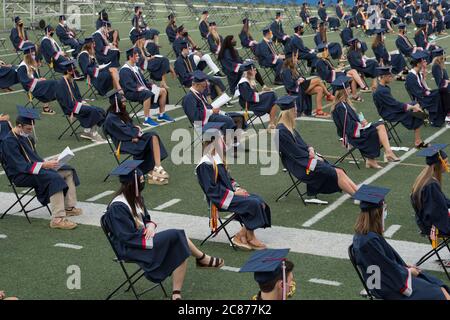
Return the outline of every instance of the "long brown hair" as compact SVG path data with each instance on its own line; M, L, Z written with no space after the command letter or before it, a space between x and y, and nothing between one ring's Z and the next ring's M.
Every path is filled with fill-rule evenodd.
M279 116L277 124L284 124L287 129L293 134L294 130L296 126L296 115L293 114L292 109L288 109L288 110L281 111Z
M350 100L347 93L346 93L344 89L338 89L340 90L336 90L335 95L334 93L335 97L334 103L331 107L331 112L333 112L337 104L341 103L342 102L348 105L356 111L356 110Z
M435 64L439 65L442 68L440 69L444 69L445 68L445 64L444 57L443 55L441 56L437 56L433 59L432 63Z
M383 225L382 220L383 210L382 206L377 208L373 208L366 211L362 211L358 216L354 228L355 233L359 234L366 235L370 232L376 233L383 236Z
M37 70L37 62L32 58L31 53L27 53L29 54L25 54L23 59L27 67L27 72L29 77L31 77L33 75L33 71L36 70Z
M217 46L218 45L220 44L220 37L217 31L218 30L215 30L211 25L209 28L209 32L212 36Z
M319 25L319 32L321 40L323 43L327 43L327 32L325 24L321 24L323 25Z
M430 181L435 180L441 185L442 181L442 166L440 162L439 162L431 166L427 165L421 172L414 182L412 189L412 197L414 200L414 204L420 211L421 207L421 192L424 186L428 184Z
M143 211L145 207L144 201L141 195L136 198L136 189L134 178L133 180L121 184L120 189L116 192L115 197L121 195L122 193L130 206L133 219L137 229L143 225L142 216L139 215L135 207L140 207Z
M249 38L252 38L250 31L249 24L249 22L245 22L247 23L244 23L241 31L245 33Z
M292 75L294 79L300 78L299 77L300 75L296 67L293 62L293 58L290 56L288 57L286 57L283 63L283 68L285 68L291 70Z
M92 42L88 42L90 43L87 43L82 46L82 50L80 51L86 51L90 54L88 55L92 55L96 52L92 51L94 50L94 43Z
M375 49L379 44L383 44L383 35L381 34L377 34L374 39L372 45L372 49Z

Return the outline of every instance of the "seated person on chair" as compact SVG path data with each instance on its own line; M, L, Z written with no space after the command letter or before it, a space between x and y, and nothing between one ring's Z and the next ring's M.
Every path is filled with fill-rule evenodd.
M419 50L423 50L423 48L413 45L406 35L407 32L406 25L407 24L401 23L398 26L399 31L398 36L395 42L397 48L398 48L399 52L403 54L405 57L409 57L414 53Z
M339 77L343 76L347 76L351 78L351 99L359 102L363 102L363 99L359 96L357 92L358 86L361 88L361 92L371 92L367 85L355 69L350 69L335 68L331 62L329 58L329 53L328 49L326 45L321 44L317 47L318 55L317 53L318 59L315 66L318 74L320 78L330 84Z
M94 42L92 37L84 38L84 43L82 49L77 58L79 66L81 70L85 77L87 77L89 83L94 86L94 87L101 96L103 96L109 91L113 88L118 90L122 90L120 86L118 69L115 67L111 67L111 65L99 65L95 58L95 53Z
M64 73L65 69L62 64L64 62L68 60L65 53L58 44L53 38L54 30L51 25L46 26L44 31L46 35L42 39L40 49L43 56L45 60L54 71L60 73Z
M274 20L270 25L270 29L273 35L272 40L276 43L282 43L284 47L290 40L290 36L285 33L283 27L282 22L283 18L281 12L278 11Z
M372 266L378 266L381 273L379 276L380 284L378 288L371 289L375 297L387 300L450 300L450 289L441 281L436 278L425 273L415 266L406 264L400 256L382 235L385 230L385 220L388 215L384 198L389 191L389 189L366 185L362 185L358 191L353 197L360 202L361 213L359 214L355 224L355 234L353 238L353 249L356 263L362 271L362 276L365 282L370 281L369 277L373 276L373 272L365 272Z
M298 51L299 59L306 60L308 65L315 69L315 65L318 59L316 54L315 49L310 49L304 45L302 37L304 33L304 24L302 23L294 26L294 33L289 44L291 51Z
M334 89L336 90L335 95L335 103L331 109L332 117L336 126L338 136L342 138L343 147L347 148L350 146L356 147L366 159L366 168L382 169L375 159L380 156L380 145L384 147L386 159L390 162L397 162L401 160L394 154L391 148L386 128L383 122L379 121L371 123L368 122L361 113L358 115L356 110L351 103L349 98L350 92L349 86L350 78L345 76L337 79L332 83Z
M93 32L92 38L94 39L95 45L94 45L97 62L100 64L108 64L109 62L109 67L118 68L120 67L120 52L116 45L110 42L109 38L109 33L108 28L112 25L108 22L104 21L101 27L94 34Z
M77 119L84 130L80 137L95 142L103 142L105 141L99 133L97 128L101 127L105 119L106 115L105 111L101 108L89 105L83 100L77 84L74 80L75 68L74 64L76 60L70 60L62 64L66 70L63 77L58 82L56 94L56 97L61 108L66 116L73 117Z
M277 109L275 106L277 97L274 91L267 88L263 88L262 92L258 92L255 81L257 71L253 62L254 61L247 61L240 65L240 70L242 74L242 77L239 81L235 96L239 93L239 102L246 112L251 111L257 116L263 116L267 113L270 117L268 129L275 129L275 124L277 113Z
M24 55L23 60L19 65L17 69L17 77L22 86L29 96L31 101L31 96L44 103L42 114L52 115L56 113L49 107L49 102L56 100L56 93L57 81L53 80L48 80L39 76L38 62L36 60L36 54L35 45L24 47Z
M150 108L152 107L159 108L159 114L155 120L162 122L173 122L173 119L165 113L165 108L168 96L168 91L164 88L158 87L157 85L146 80L137 65L139 58L139 49L134 47L126 51L127 60L128 60L120 70L119 75L121 87L127 100L138 102L143 104L145 120L143 124L147 126L157 126L158 122L154 121L150 116Z
M283 164L290 173L307 185L307 192L309 196L314 196L318 194L329 194L343 191L351 195L355 193L358 188L354 182L346 175L345 171L330 164L321 156L316 153L313 147L307 145L295 129L297 113L295 96L284 96L276 101L282 111L279 120L277 127L279 134L279 150Z
M55 30L58 37L62 44L65 45L69 46L74 50L72 54L73 59L74 58L78 58L77 57L81 49L82 45L78 39L76 37L75 32L68 27L67 22L65 15L61 15L59 18L59 23Z
M442 150L448 145L444 144L436 144L420 151L417 155L425 157L427 166L422 171L416 179L412 188L411 198L411 202L416 214L416 221L420 229L422 234L429 236L434 234L436 236L443 236L450 237L450 199L444 194L442 174L450 172L447 154Z
M241 43L242 47L251 49L253 53L255 52L256 48L257 43L259 42L255 41L250 32L250 20L247 18L245 18L241 21L243 22L243 26L239 36Z
M303 2L301 7L299 15L303 23L303 24L310 25L310 26L315 32L318 27L318 17L315 17L311 16L309 7L307 2Z
M354 37L353 31L352 28L353 21L353 17L349 16L345 17L346 23L346 27L341 31L340 35L343 47L349 46L351 41ZM359 41L360 43L361 48L360 49L362 54L363 54L368 50L366 42L362 41Z
M206 39L209 31L209 22L208 20L209 16L209 12L206 10L205 9L202 13L201 18L200 16L199 30L202 38Z
M290 48L285 49L286 58L283 64L282 73L282 77L285 89L289 95L293 95L297 97L297 109L298 115L304 114L308 116L312 116L312 101L311 96L316 94L316 109L314 112L316 118L330 118L330 114L323 111L322 108L322 99L325 95L327 101L333 101L334 97L328 90L321 79L317 77L311 79L307 79L299 73L297 69L298 57L298 51L296 50L291 53Z
M432 56L432 51L438 48L438 46L428 41L428 30L429 28L428 21L424 20L420 20L422 21L419 21L418 28L415 34L414 39L415 42L417 46L418 47L422 48L428 55L429 60Z
M134 7L135 14L132 19L131 24L134 29L138 31L139 34L145 34L146 38L148 36L149 32L159 31L155 29L150 28L147 24L144 19L145 17L143 14L143 9L140 5Z
M169 175L161 165L161 161L167 158L167 152L160 138L156 132L152 131L143 133L139 127L134 125L126 109L126 99L119 93L115 90L108 93L110 104L105 122L103 126L104 130L110 137L116 148L116 155L119 159L121 153L132 155L134 160L143 160L139 167L143 174L147 174L149 184L161 185L168 184Z
M12 43L15 50L18 51L23 50L24 47L29 46L34 44L29 40L26 29L25 29L23 21L18 15L14 19L15 27L11 29L10 35L10 39Z
M146 208L142 193L145 187L145 181L142 173L136 166L140 161L128 160L114 170L111 174L119 176L121 185L114 198L108 206L105 215L106 224L111 233L112 244L120 259L136 262L143 270L146 278L155 283L161 283L172 274L172 300L181 299L181 292L187 268L187 258L192 255L196 258L197 268L209 268L220 269L224 264L224 259L209 256L198 249L187 237L184 230L178 229L172 229L156 232L157 224L151 218Z
M112 29L111 25L109 21L109 17L105 9L104 9L100 11L98 15L99 15L98 19L96 21L96 30L97 30L101 29L104 25L105 24L107 25L106 29L107 33L107 39L115 48L119 48L119 43L120 39L119 32L118 30Z
M326 22L329 24L330 28L332 31L336 31L340 26L340 21L339 19L335 17L331 17L327 15L326 9L324 1L320 0L319 3L319 7L317 13L320 18L323 21L321 22Z
M159 50L158 43L157 45L159 31L158 33L155 29L148 32L150 38L147 40L145 39L143 34L139 35L135 44L135 47L139 48L139 54L140 58L138 63L142 71L148 70L151 79L156 81L160 81L160 87L167 89L170 89L167 85L166 74L171 73L173 78L175 78L175 72L170 64L169 59L165 57L160 55Z
M411 64L413 67L408 74L406 78L405 87L412 99L418 102L422 108L428 111L431 125L435 127L441 127L444 125L446 116L439 92L439 89L435 89L431 90L426 83L426 78L427 56L423 51L419 51L412 54Z
M269 68L273 69L275 73L275 77L274 82L275 85L282 85L281 74L281 69L283 62L284 58L284 54L278 54L272 41L272 32L268 26L263 29L263 40L257 44L256 50L255 54L257 58L259 63L262 67Z
M223 38L222 36L218 34L217 29L216 22L212 21L213 22L209 22L209 32L207 35L207 41L211 52L217 55L219 52L223 43Z
M35 146L35 141L31 136L34 130L34 121L40 118L34 109L26 108L18 106L19 114L16 120L16 125L3 140L1 145L3 158L5 166L5 171L8 176L17 187L30 187L34 188L37 199L44 206L50 204L50 208L52 215L52 219L50 223L50 228L67 229L72 229L78 226L74 223L67 219L66 217L82 215L82 210L76 207L77 200L76 191L79 181L75 169L65 165L60 168L57 160L49 160L45 161L37 154Z
M362 43L358 38L351 38L348 43L349 49L347 54L347 58L351 68L355 69L359 73L366 78L372 78L371 89L373 92L376 88L377 72L377 68L379 65L376 59L369 59L363 54Z
M286 258L286 257L290 249L267 249L254 253L239 271L240 272L254 272L254 279L258 284L260 291L250 300L285 300L293 296L296 290L296 284L293 272L294 264Z
M379 67L378 70L379 82L377 88L373 94L373 100L378 112L383 119L392 122L400 122L403 126L409 130L414 130L415 142L415 148L422 148L427 146L421 138L420 129L424 124L423 120L426 116L418 103L401 103L392 96L391 89L388 85L393 81L393 75L390 67Z
M450 123L450 88L449 84L450 82L447 71L445 67L446 61L445 63L446 58L444 55L444 51L441 47L432 52L434 57L432 64L432 74L440 93L442 103L444 110L443 110L446 117L446 121Z
M182 24L177 30L177 35L173 43L173 49L177 58L185 47L187 43L188 47L188 55L192 57L196 66L202 71L207 65L214 75L218 77L223 77L223 76L218 67L214 62L209 54L204 54L195 47L190 46L190 42L187 31L186 32Z
M236 218L242 225L241 229L232 239L233 244L242 249L249 250L258 250L265 249L266 245L256 238L254 231L260 228L266 228L271 227L271 215L270 208L260 196L248 193L245 189L239 187L235 180L232 179L224 163L225 156L224 143L221 131L217 129L207 129L203 135L203 156L196 168L196 174L200 185L207 199L210 203L210 227L213 232L219 227L218 222L220 212L232 212L238 215Z
M244 62L240 56L236 47L236 41L233 35L229 35L224 38L223 45L218 55L218 60L220 61L223 70L227 77L231 93L234 94L239 81L242 76L242 70L238 67ZM256 68L256 74L255 78L261 86L264 86L264 82L260 74Z
M328 42L327 31L326 23L322 22L319 25L319 30L314 37L314 41L316 45L323 44L327 45L329 53L332 59L339 59L339 62L342 63L346 61L346 59L343 55L342 48L340 44L336 42Z
M184 87L188 88L192 86L193 73L196 71L202 71L206 67L205 63L201 62L197 64L195 62L195 55L189 53L189 48L188 43L184 41L185 42L180 43L181 49L181 54L177 58L174 64L174 68L177 75L181 83ZM209 83L209 87L207 95L214 99L222 94L226 90L225 86L220 78L214 76L206 75Z
M19 81L17 75L17 71L18 66L7 64L3 61L0 60L0 89L5 89L8 91L13 91L10 87L20 82Z
M407 74L408 71L406 61L403 55L399 53L397 54L391 54L387 51L384 40L384 29L380 29L376 31L376 35L372 44L372 49L375 55L376 59L381 66L392 66L392 73L396 75L396 79L402 81L406 80L402 74Z

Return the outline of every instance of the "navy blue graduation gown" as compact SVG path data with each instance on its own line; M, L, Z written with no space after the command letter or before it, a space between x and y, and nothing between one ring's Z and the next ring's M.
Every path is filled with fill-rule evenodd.
M378 62L383 64L384 65L388 65L392 66L392 73L394 74L398 74L404 70L406 66L406 62L402 54L389 54L384 45L380 43L377 47L373 48L373 51Z
M263 40L257 44L256 52L255 53L258 58L259 64L264 67L269 67L275 70L277 76L280 74L283 61L277 58L277 53L273 44L271 40L267 42Z
M275 103L277 99L276 93L272 91L262 92L257 92L256 88L253 88L248 81L244 78L242 78L239 83L238 87L239 93L239 99L240 105L249 110L254 112L256 116L261 116L270 112Z
M133 27L130 31L129 33L129 37L132 44L134 45L136 42L141 32L137 29Z
M174 52L177 58L181 53L182 49L182 43L185 42L189 43L187 37L177 36L179 35L177 35L174 40L172 44L172 47Z
M212 106L208 103L206 97L202 93L196 92L191 88L187 94L183 97L182 101L182 105L184 112L188 118L191 123L196 123L200 122L204 126L208 122L224 122L225 124L223 128L224 130L229 129L236 129L236 125L231 116L223 113L215 114L212 111ZM241 117L243 115L236 115Z
M170 64L169 60L165 57L154 57L153 55L153 58L149 60L145 57L140 54L139 65L142 71L143 70L148 70L150 74L150 78L156 81L161 81L163 76L164 75L170 72Z
M418 277L414 277L408 269L406 264L399 255L382 236L370 231L367 235L355 234L353 238L353 245L354 253L357 265L363 270L362 274L365 281L373 274L365 272L371 266L379 266L381 273L380 279L381 283L379 289L370 289L379 298L387 300L423 300L427 299L440 300L445 300L441 287L448 288L439 279L422 272Z
M282 43L284 45L287 41L289 37L288 37L284 31L283 27L282 22L277 22L275 19L270 25L270 31L271 29L273 35L272 39L273 41Z
M449 211L450 207L450 201L443 192L439 182L433 178L428 182L426 183L420 191L420 204L418 199L418 195L412 194L411 199L415 212L417 224L424 235L429 235L433 225L438 229L440 235L445 235L450 236L450 215Z
M216 42L216 41L210 33L208 33L207 38L208 45L211 52L217 55L219 53L221 46L221 45L223 42L223 38L220 34L219 37L219 43Z
M310 24L313 30L316 30L318 26L318 17L311 17L309 13L303 7L300 12L300 16L302 20L305 24ZM309 23L308 21L309 19Z
M18 79L22 86L26 92L31 92L33 96L40 101L45 103L50 102L56 99L57 81L55 80L41 80L36 70L33 70L31 78L28 74L26 65L23 61L17 68L17 73Z
M62 191L66 194L68 187L63 178L55 170L47 169L43 169L42 165L44 161L37 153L35 148L35 144L33 139L15 135L11 130L1 143L2 153L5 163L5 169L6 173L16 186L21 187L33 187L35 191L38 201L43 205L47 205L50 201L50 197L55 194ZM75 184L77 187L79 184L79 180L75 170L68 166L64 166L59 170L72 170Z
M295 129L293 134L282 123L277 126L279 134L279 150L284 167L292 174L307 185L307 192L309 196L314 196L318 194L329 194L342 191L338 185L338 179L335 167L328 163L328 162L309 157L309 147L304 141Z
M1 142L7 135L11 130L10 126L8 121L0 121L0 146L1 144ZM0 158L1 156L1 147L0 148Z
M423 33L425 32L422 31L420 32L415 34L414 39L418 47L422 47L425 50L431 51L434 50L435 46L429 43L428 40L428 36Z
M19 35L17 28L12 28L10 33L10 37L11 43L12 43L15 50L18 51L22 49L26 43L31 44L30 40L28 39L27 30L26 32L25 28L23 32L24 36L22 39Z
M185 58L181 55L177 57L177 58L174 64L174 69L182 85L188 88L192 86L193 72L196 70L204 70L198 67L203 67L204 65L199 63L196 67L192 54ZM219 94L216 85L223 93L226 89L221 79L211 76L207 75L208 81L209 83L208 92L212 99L215 99Z
M432 74L438 88L443 88L445 85L447 79L448 81L448 74L446 69L441 67L439 64L435 63L432 66ZM447 90L449 89L447 85Z
M174 41L176 37L176 28L174 28L170 25L169 24L166 28L166 34L168 38L170 44L172 44Z
M311 49L305 46L302 38L296 34L294 34L289 44L292 48L294 51L298 51L299 52L298 57L300 59L309 61L308 62L308 64L314 66L318 60L317 56L314 52L310 52Z
M404 36L399 35L396 40L395 42L396 46L400 52L401 53L405 56L408 57L412 54L414 45L413 45L407 37L403 35Z
M152 137L155 136L159 139L160 153L160 158L162 162L168 155L165 147L158 134L153 131L142 133L138 127L134 126L133 122L125 122L121 120L119 115L115 113L109 112L106 117L103 127L104 129L110 136L117 150L120 143L120 153L133 155L133 160L143 160L144 162L139 165L140 170L145 174L154 169L155 163L153 156L153 150ZM132 142L133 137L139 139L137 143Z
M95 44L95 48L96 58L99 64L105 64L110 63L109 67L113 67L117 68L120 67L120 51L110 46L108 41L102 33L101 30L97 30L92 36L94 40Z
M208 200L213 204L221 211L233 212L238 215L238 220L241 221L248 230L254 230L260 228L266 228L271 226L271 213L270 208L261 197L255 194L250 194L248 197L235 195L236 188L236 184L232 178L221 160L217 156L213 157L209 155L205 155L196 168L196 174L201 187ZM214 160L217 166L217 181L215 181L215 177Z
M113 200L109 205L106 212L106 223L112 235L112 243L120 259L136 262L143 270L146 278L155 283L160 283L170 276L190 255L190 251L184 230L174 229L170 229L155 233L153 240L153 247L151 247L150 242L145 240L144 227L151 223L151 219L146 208L140 214L142 218L142 227L137 227L129 205L124 196L122 195Z
M109 91L113 88L113 80L108 67L100 69L94 57L91 57L87 51L82 51L78 56L78 60L79 66L83 74L87 77L89 77L89 80L98 92L100 95L104 96Z
M120 69L119 74L119 81L122 89L127 100L143 103L146 99L151 99L154 106L151 107L158 108L157 101L153 101L155 96L155 95L151 90L152 84L147 81L137 66L132 67L125 63L125 65ZM139 91L138 92L138 88L145 88Z
M82 47L81 43L75 38L73 33L69 30L67 26L64 26L60 24L59 23L55 30L58 37L62 44L72 47L70 48L75 50L72 54L72 55L75 59L78 55Z
M390 87L379 84L377 88L373 94L374 103L381 117L385 120L392 122L401 122L404 127L410 130L417 129L423 125L423 120L418 118L414 117L412 111L406 111L407 104L398 101L392 96Z
M341 31L340 36L342 44L345 48L345 46L349 46L349 40L350 40L354 37L353 35L353 31L350 27L346 27ZM368 48L366 42L361 40L358 41L361 43L361 52L364 53L366 52Z
M63 73L68 68L61 65L63 62L67 61L67 58L63 56L63 51L54 39L49 37L44 37L41 42L40 50L45 60L48 64L53 63L53 68L55 72Z
M363 57L361 52L356 50L350 50L347 55L347 58L351 67L364 75L366 77L372 78L376 78L377 76L377 67L379 66L377 61L373 59L367 59L364 63Z
M332 117L337 128L337 132L338 136L343 138L345 145L349 144L359 150L363 156L372 159L379 157L380 153L380 143L376 127L380 124L378 123L374 123L369 127L364 130L358 116L353 108L341 102L337 104L332 112Z
M219 59L223 71L227 77L231 93L235 92L237 85L242 76L242 72L239 68L243 61L237 52L237 57L233 58L230 50L226 49L223 54L222 59Z
M322 7L321 6L318 10L318 15L321 19L323 21L327 21L329 25L329 27L333 29L341 27L340 26L340 20L337 18L328 16L326 12L326 8Z
M199 30L202 38L206 38L209 32L209 27L207 23L208 22L202 21L201 21L199 25Z
M82 97L79 91L78 85L75 81L67 82L63 76L58 82L56 96L59 104L65 115L74 115L79 121L83 128L91 128L96 125L101 126L105 119L106 115L105 111L101 108L93 106L82 105Z
M335 7L336 16L340 19L342 19L344 16L344 12L341 6L337 4Z
M254 41L253 37L250 35L249 35L243 31L241 31L239 35L240 40L242 47L246 48L250 48L253 50L255 49L255 45L251 46L250 47L250 42Z
M19 82L16 70L17 70L17 66L0 66L0 88L3 89L8 88Z
M297 114L300 115L303 113L307 115L311 115L312 111L312 97L305 92L309 89L310 80L306 80L300 85L298 85L297 81L299 77L293 78L292 71L288 68L283 68L282 70L281 77L286 91L289 95L293 95L297 96L296 102L297 106Z
M315 66L317 70L317 72L321 79L329 83L333 82L336 78L340 77L345 75L345 72L336 72L330 61L322 58L323 59L318 59Z
M439 90L427 90L431 93L428 95L424 95L427 89L419 77L416 73L414 69L411 69L407 76L406 75L405 87L414 100L415 100L419 103L421 107L428 110L430 116L430 120L433 126L441 127L444 124L446 115L442 106L440 97Z
M341 57L342 53L342 48L340 44L336 42L325 43L322 39L321 36L320 32L317 32L314 37L314 41L317 47L320 44L327 44L328 46L329 53L333 59L337 59Z

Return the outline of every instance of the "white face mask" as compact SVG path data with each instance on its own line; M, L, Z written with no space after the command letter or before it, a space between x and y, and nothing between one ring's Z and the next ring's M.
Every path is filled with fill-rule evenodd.
M33 54L31 56L33 60L36 60L36 56L37 55Z
M67 21L63 21L63 25L66 26L67 26Z
M361 43L357 43L357 48L360 49L361 49Z

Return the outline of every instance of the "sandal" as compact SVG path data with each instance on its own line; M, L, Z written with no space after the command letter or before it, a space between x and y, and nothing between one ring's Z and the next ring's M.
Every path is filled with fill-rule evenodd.
M335 100L335 96L332 94L330 93L326 96L326 100L330 102L334 101Z
M251 249L258 250L262 250L267 249L267 247L264 243L260 242L260 244L258 244L253 242L254 239L250 239L252 240L247 240L249 245L253 248Z
M404 81L407 79L403 76L397 76L396 79L398 81Z
M224 264L224 260L221 258L213 257L211 256L209 260L209 263L207 264L200 263L200 261L204 259L206 255L204 252L203 254L200 258L196 258L196 266L197 268L206 269L217 269L221 268Z
M330 118L331 116L330 114L322 111L323 110L319 110L315 112L315 117L320 118Z
M366 85L366 87L361 89L360 91L364 93L369 93L373 91L368 87Z
M179 290L173 290L172 293L172 300L183 300L180 298L173 299L173 295L180 295L181 297L181 291Z
M160 185L164 185L168 184L168 179L165 179L161 177L158 177L150 173L149 175L148 173L148 182L149 184Z
M169 179L170 177L168 173L166 172L162 166L158 166L160 167L154 167L153 174L160 178Z
M44 106L43 109L42 114L47 115L54 115L57 113L48 106Z
M358 96L353 96L350 98L354 101L360 102L364 102L364 101L361 97L357 95Z
M416 145L415 146L416 149L421 149L430 147L432 145L429 143L424 143L423 140L420 144Z
M247 251L250 251L254 249L249 245L247 243L243 243L239 238L239 237L235 235L232 239L232 241L233 245L240 249Z

